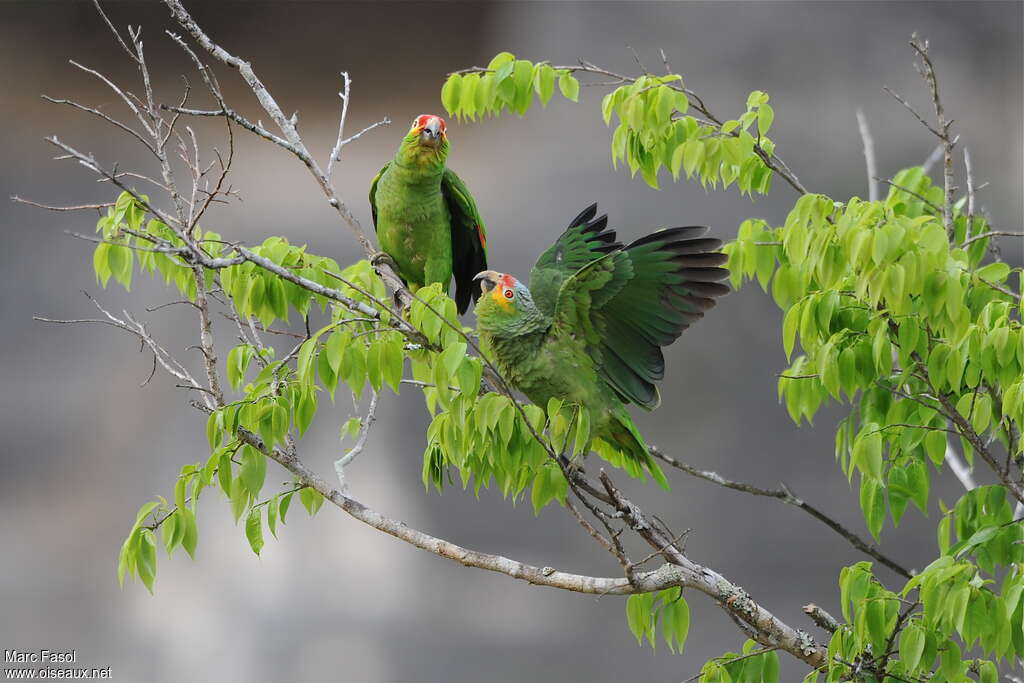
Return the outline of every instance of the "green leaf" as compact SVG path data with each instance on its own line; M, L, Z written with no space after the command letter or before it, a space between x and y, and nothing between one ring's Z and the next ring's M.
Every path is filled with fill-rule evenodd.
M321 355L326 354L328 363L334 375L338 375L342 366L343 355L348 339L348 335L340 330L335 330L328 338Z
M882 459L882 437L877 424L873 423L867 423L861 435L855 439L852 456L852 464L867 476L876 479L881 479Z
M580 86L578 80L566 71L560 75L558 84L561 94L566 98L574 102L578 101L579 90Z
M319 492L308 486L301 489L299 493L301 502L306 509L310 517L314 516L323 504L324 498Z
M774 651L770 651L762 655L763 661L762 675L761 678L762 683L778 683L780 666L778 654Z
M209 447L211 451L215 450L220 444L223 438L222 431L222 421L223 417L221 411L214 411L209 417L207 422L206 429Z
M466 354L467 344L464 342L456 342L448 346L441 354L439 360L448 376L454 377Z
M947 443L946 433L931 430L925 437L924 442L926 451L929 458L937 467L944 462Z
M758 130L761 137L766 136L771 127L774 120L774 112L772 107L766 103L759 106L758 111Z
M1009 276L1011 269L1007 263L1003 262L995 262L987 265L976 271L978 277L986 281L994 283L1002 283Z
M266 472L266 456L246 444L242 450L242 462L239 472L239 478L247 491L254 496L258 496L264 484Z
M801 315L801 306L795 305L787 309L783 322L783 343L787 361L790 361L795 343L796 333L799 326Z
M692 177L697 168L703 163L705 157L706 151L704 143L697 140L688 140L684 143L683 164L683 168L688 178Z
M300 390L298 401L295 406L295 423L299 433L300 437L307 431L315 416L318 403L316 392L313 388L309 387Z
M555 71L549 64L542 64L537 66L536 81L536 91L543 106L547 105L553 95L555 79Z
M877 543L884 522L885 514L885 499L882 488L877 479L862 476L860 490L860 505L869 530Z
M682 654L687 638L690 625L690 613L687 601L680 595L676 600L666 605L664 609L666 613L672 615L673 631L674 631L675 649L678 653Z
M924 651L926 638L923 630L916 623L911 623L901 632L899 640L899 648L900 660L909 672L916 671Z
M361 426L361 419L357 417L350 418L342 425L341 432L342 437L347 436L350 438L355 438L358 433Z
M636 594L628 596L626 609L627 613L627 621L631 632L637 640L638 644L642 644L643 637L646 632L650 618L645 594Z
M149 529L141 529L136 536L136 545L135 552L137 574L151 594L152 592L157 568L156 541L154 533Z
M239 477L234 479L231 483L229 497L233 516L236 523L249 504L251 496Z
M294 495L294 491L291 491L281 496L279 507L279 517L282 524L286 522L286 516L292 499Z
M279 495L275 494L267 504L267 521L268 527L274 537L277 538L276 531L277 520L279 509Z
M488 70L496 71L500 69L504 66L512 62L515 58L513 54L508 52L500 52L492 58L487 67Z
M980 662L978 682L981 683L997 683L998 679L998 671L995 663L989 660L985 660Z
M462 75L458 74L452 74L442 86L441 97L442 104L450 114L455 114L458 109L460 89L462 79Z
M263 539L260 507L253 507L250 511L247 518L245 526L245 533L250 545L255 554L259 555L264 543Z
M181 538L179 531L177 521L177 511L170 514L163 522L160 528L162 535L166 552L170 556L174 548L180 542ZM180 531L183 531L183 527L181 527Z
M972 428L979 434L983 434L988 428L991 422L992 416L992 400L989 394L985 393L983 394L978 394L971 419Z
M961 666L961 651L959 647L955 642L947 641L945 648L940 654L940 666L939 671L944 675L947 680L958 680Z
M198 530L195 515L191 509L186 508L179 510L177 514L179 518L178 525L184 528L181 540L181 544L191 558L195 559L195 552L198 540Z

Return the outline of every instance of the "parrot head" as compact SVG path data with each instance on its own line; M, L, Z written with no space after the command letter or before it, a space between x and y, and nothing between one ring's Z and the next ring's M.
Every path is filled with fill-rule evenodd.
M533 302L531 293L527 287L513 276L491 270L478 273L473 280L478 281L482 291L475 308L478 324L487 332L498 335L524 333L541 314Z
M410 135L417 136L419 144L432 147L438 147L443 140L446 140L446 124L443 118L435 115L424 114L416 117L409 132Z
M446 133L446 124L443 118L435 115L424 114L418 116L413 120L412 125L404 139L400 150L400 154L406 163L416 162L429 165L446 162L449 144Z

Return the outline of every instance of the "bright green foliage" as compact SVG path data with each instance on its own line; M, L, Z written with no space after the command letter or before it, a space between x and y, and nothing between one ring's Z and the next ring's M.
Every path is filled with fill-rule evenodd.
M180 293L193 301L196 293L195 275L191 267L180 260L176 254L153 251L165 247L169 249L181 248L185 245L169 226L155 218L146 219L146 211L126 192L121 192L116 203L97 223L97 230L104 241L94 250L93 264L98 281L105 287L111 277L127 289L131 283L134 264L137 259L140 271L149 274L160 273L166 283L174 283ZM324 310L328 300L251 263L247 262L222 269L217 275L209 269L204 270L208 289L216 277L239 313L244 316L253 315L266 327L276 320L289 321L289 310L295 310L302 318L308 314L311 305L314 301ZM338 281L327 273L339 273L338 264L332 259L307 253L305 246L297 247L280 237L271 237L250 250L299 276L327 288L337 289ZM196 241L208 257L219 258L224 248L219 234L207 231ZM384 292L382 284L376 293Z
M773 650L765 649L753 640L747 640L743 647L742 653L728 652L705 663L701 670L700 683L779 683L779 662L777 653Z
M105 288L112 277L126 289L130 288L136 259L140 270L150 274L160 272L166 284L173 282L181 294L191 299L195 296L194 272L173 255L158 250L165 247L174 248L180 247L184 244L167 225L155 218L146 221L146 212L128 192L121 192L115 203L97 222L96 231L103 241L96 247L93 257L93 266L98 281ZM220 235L207 231L199 241L211 257L219 256L223 246L219 241ZM148 197L141 195L143 201L148 201Z
M262 520L264 507L268 526L276 538L277 521L284 523L292 495L298 490L305 504L307 498L322 501L322 496L313 490L295 485L264 500L258 500L265 484L267 457L249 445L234 441L214 449L206 464L196 463L183 466L174 488L173 500L169 501L161 496L140 508L137 519L121 549L118 566L119 581L123 584L125 575L136 576L152 591L156 570L156 531L159 527L165 550L169 556L179 545L194 558L198 540L197 515L200 493L208 487L218 488L225 494L236 521L246 514L245 535L257 555L263 547ZM211 438L221 436L217 416L222 413L213 413L208 428Z
M766 193L770 190L772 173L761 157L771 158L775 144L766 136L775 117L767 94L756 90L748 97L746 110L740 117L717 124L688 114L690 104L680 74L664 76L644 75L604 96L601 109L605 123L610 125L613 114L620 120L612 139L612 162L626 161L634 177L638 171L650 186L658 188L658 169L667 169L677 181L684 171L687 178L697 176L705 187L729 186L735 183L743 194ZM545 62L534 64L504 51L494 57L484 73L451 74L440 91L442 103L450 113L473 120L486 114L497 115L506 110L522 115L530 108L535 94L545 107L553 94L556 77L562 95L573 101L578 99L579 84L571 69L555 69Z
M887 514L898 524L909 502L928 514L931 472L942 468L950 433L971 462L978 446L1011 448L1020 457L1019 431L1024 422L1024 334L1020 322L1019 299L1008 292L1021 273L1003 263L983 264L988 238L969 240L990 230L984 219L976 216L970 224L957 206L952 237L946 234L938 208L943 194L918 167L898 173L893 182L908 191L893 188L883 201L840 203L816 194L801 196L782 227L774 228L759 220L744 221L736 242L727 246L734 283L756 278L784 312L782 342L791 365L779 379L779 394L794 422L811 421L821 404L831 399L851 403L851 414L840 422L836 436L836 458L848 477L860 474L860 503L869 531L878 540ZM970 490L938 521L940 558L906 584L900 597L878 584L867 562L844 569L840 581L845 624L830 641L828 681L846 680L850 662L864 661L902 681L936 671L932 680L964 681L968 671L993 672L993 662L964 658L975 647L996 660L1024 654L1024 623L1021 606L1024 528L1014 521L1005 485ZM902 618L899 597L914 600ZM945 419L952 412L963 424Z
M314 300L323 311L329 300L278 276L250 262L223 269L220 273L221 285L230 297L238 312L244 316L253 315L266 327L276 320L288 322L290 309L296 311L301 318L307 315ZM267 259L301 277L327 288L339 289L339 282L327 273L339 273L340 269L333 259L307 253L304 245L300 247L292 245L283 237L269 237L261 245L251 248L252 252Z
M981 266L986 239L976 240L966 249L951 247L939 217L926 203L894 188L884 201L870 203L854 198L844 205L817 194L800 197L783 227L773 229L760 220L745 221L736 242L727 246L734 283L755 276L784 312L783 347L791 358L798 340L802 350L779 380L779 394L794 421L811 420L821 404L830 399L851 401L853 413L839 424L835 454L848 478L861 473L861 505L870 530L877 539L883 525L887 498L893 523L898 523L908 502L927 511L930 463L939 468L944 460L947 426L939 396L964 417L981 439L996 439L1007 447L1009 434L1024 424L1021 377L1024 372L1024 346L1017 300L990 285L1006 285L1012 270L1003 263ZM894 182L926 197L936 190L918 168L898 173ZM990 230L982 218L975 219L972 235L965 235L966 217L957 215L955 244ZM974 445L961 438L966 457L973 459Z
M460 119L474 120L485 115L498 115L504 111L514 112L522 116L531 106L535 94L545 107L554 94L556 81L562 96L575 102L578 98L580 84L569 69L556 69L546 62L533 63L527 60L517 59L511 53L503 52L494 57L488 65L486 71L450 75L441 89L441 101L446 110Z
M767 193L771 184L771 172L757 152L770 156L774 150L774 143L766 136L774 116L765 93L759 91L751 92L744 115L716 126L687 114L689 104L681 75L658 76L646 75L607 94L602 101L602 113L606 124L610 125L613 114L620 120L612 139L612 159L614 164L625 160L634 176L639 171L647 184L658 188L658 169L665 168L677 181L683 172L688 179L697 176L704 187L716 187L720 181L724 189L735 183L742 194Z
M476 392L452 392L447 408L436 413L427 433L428 444L424 454L423 480L426 487L433 483L439 490L445 485L445 468L455 466L465 489L472 481L475 492L495 484L504 496L517 500L531 487L530 497L535 513L552 501L564 503L567 490L566 479L551 453L565 454L569 458L583 457L583 448L589 439L589 428L577 407L552 400L547 411L535 405L517 405L505 395L489 392L477 398ZM476 362L473 357L463 362Z
M934 671L933 681L967 681L968 671L988 676L996 669L993 661L965 657L966 653L977 648L986 656L997 660L1018 658L1024 650L1024 620L1021 613L1021 596L1024 591L1024 577L1020 571L1021 553L1017 551L1015 565L1000 582L984 576L973 562L946 553L909 581L898 595L882 587L872 574L870 563L862 562L844 569L840 576L841 601L845 623L833 636L828 647L830 663L826 681L847 680L849 669L845 662L861 662L887 671L898 680L915 680ZM971 512L985 516L984 508L993 496L1002 502L993 504L998 511L1006 504L1001 487L982 487L964 497L977 499L978 507L971 506ZM1020 524L1001 526L1011 539L1020 539ZM1009 513L996 512L996 519L1009 519ZM968 542L961 544L961 552L972 545ZM977 544L988 543L981 534Z
M682 654L690 625L689 607L679 586L651 593L632 594L627 600L627 619L629 628L641 646L645 637L652 648L656 648L656 631L660 621L663 640L671 652Z

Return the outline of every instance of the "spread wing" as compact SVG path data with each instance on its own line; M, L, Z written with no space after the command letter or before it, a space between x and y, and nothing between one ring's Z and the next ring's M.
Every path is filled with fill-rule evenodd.
M708 228L694 226L660 230L590 262L564 281L559 290L555 310L555 323L583 342L604 380L624 400L653 410L661 400L654 383L664 378L664 358L662 350L716 303L715 299L730 291L721 281L728 277L728 271L721 267L728 258L718 251L721 240L703 237Z
M481 294L480 283L472 278L478 273L487 269L486 244L486 230L474 200L464 183L452 170L446 169L442 177L441 190L451 216L453 274L455 282L455 299L460 315L467 310L471 302L476 300Z
M565 280L589 263L622 247L621 243L617 242L615 231L607 229L607 215L602 215L596 218L597 204L593 203L573 219L554 244L541 254L530 273L529 287L535 303L548 317L554 315L559 290Z

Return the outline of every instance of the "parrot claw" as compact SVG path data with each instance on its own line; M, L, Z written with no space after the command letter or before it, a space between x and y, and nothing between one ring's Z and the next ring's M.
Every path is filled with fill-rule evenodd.
M374 267L378 267L381 265L386 265L388 266L397 273L398 271L398 266L394 259L388 254L382 251L373 255L370 261Z

